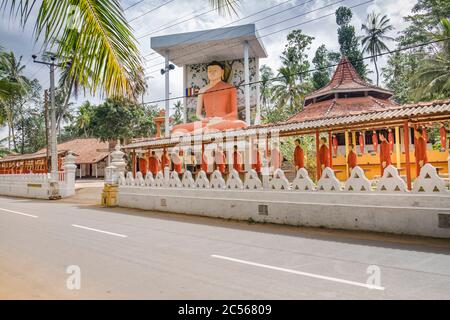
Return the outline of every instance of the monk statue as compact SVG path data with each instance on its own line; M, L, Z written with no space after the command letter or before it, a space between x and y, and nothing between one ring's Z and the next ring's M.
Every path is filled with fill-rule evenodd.
M176 134L211 132L221 131L229 129L238 129L248 126L244 121L238 120L237 99L237 91L235 87L224 81L224 67L220 62L214 61L207 65L207 71L209 84L199 90L197 104L196 115L199 120L194 122L174 126L172 130L172 134ZM205 117L202 114L204 109Z

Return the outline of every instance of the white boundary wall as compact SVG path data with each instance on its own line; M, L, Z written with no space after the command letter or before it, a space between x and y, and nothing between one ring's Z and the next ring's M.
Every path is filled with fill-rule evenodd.
M264 177L262 183L253 171L247 177L245 183L239 180L239 176L232 172L226 182L216 171L208 180L205 174L200 173L195 181L188 173L181 179L167 170L164 176L161 171L155 178L150 174L145 177L138 173L135 180L129 172L126 176L119 174L119 206L133 208L199 215L228 219L247 220L302 226L324 227L337 229L360 230L446 238L450 238L450 193L431 165L422 168L421 177L415 180L416 187L413 192L407 191L405 182L398 176L398 171L394 167L385 169L385 173L376 186L364 176L364 171L357 167L353 170L351 176L344 185L339 182L331 169L326 168L316 186L308 177L306 170L299 170L295 180L290 184L279 169L271 179Z
M0 175L0 195L29 198L40 199L63 198L71 196L75 194L75 174L76 166L74 163L74 156L70 152L64 159L64 172L59 172L57 181L52 181L50 174L4 174Z

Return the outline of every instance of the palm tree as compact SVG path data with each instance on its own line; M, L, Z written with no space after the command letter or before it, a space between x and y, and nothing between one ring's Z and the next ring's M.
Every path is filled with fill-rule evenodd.
M429 99L436 98L446 98L450 93L450 40L450 22L446 19L441 19L441 33L429 34L429 37L440 42L436 44L439 48L439 51L433 54L418 53L421 57L416 75L411 81L414 92L414 96L417 101L423 98Z
M93 95L100 89L108 96L124 96L136 100L138 92L144 88L144 75L142 67L142 57L137 46L137 42L130 26L125 17L119 0L48 0L44 1L30 0L0 0L0 8L2 8L12 16L19 14L22 26L27 23L33 8L37 8L38 12L35 28L36 40L42 39L45 47L55 50L63 65L70 65L70 72L71 78L79 80L80 84L90 89ZM236 0L209 0L210 4L222 14L224 10L235 11L236 5Z
M4 99L2 103L8 126L8 147L11 151L11 140L15 148L16 145L14 127L14 122L17 116L17 112L15 103L17 96L26 93L29 88L30 90L30 80L22 74L26 66L22 64L22 56L18 60L12 51L7 53L2 53L2 72L4 77L3 80L9 88L4 96Z
M78 114L76 118L76 126L78 129L83 131L86 138L90 136L88 130L91 122L93 105L92 105L87 101L81 105L79 109Z
M183 105L179 99L177 102L175 102L173 106L174 110L172 125L181 124L183 121Z
M393 38L385 35L387 32L393 30L394 28L390 23L390 18L389 20L385 14L380 19L380 14L376 14L375 12L371 12L367 17L366 23L362 24L361 28L365 33L366 35L362 37L362 41L363 51L368 53L372 56L372 60L374 63L377 79L377 87L379 84L379 73L377 63L377 56L383 51L390 51L384 41L389 40L393 40Z
M274 78L274 75L272 70L269 66L265 65L263 65L260 69L260 98L263 106L266 110L268 108L268 104L271 98L272 94L272 78Z
M272 98L275 103L276 108L281 112L284 112L288 116L290 116L301 111L305 94L311 90L309 82L297 82L297 68L295 64L291 64L281 67L278 71L279 73L272 89Z

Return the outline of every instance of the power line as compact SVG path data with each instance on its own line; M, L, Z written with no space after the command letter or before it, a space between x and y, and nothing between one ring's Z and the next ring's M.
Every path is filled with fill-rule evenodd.
M145 12L142 14L130 20L129 19L129 24L130 23L150 13L155 11L160 8L165 6L175 1L176 0L169 0L165 2L154 8L149 10L150 11Z
M426 46L432 44L450 40L450 38L444 38L423 43L415 45L388 51L381 53L364 57L362 58L353 60L353 64L355 62L367 60L379 57L386 55L404 51L414 49L420 47ZM322 71L339 65L339 63L333 64L323 67L315 68L304 71L296 72L289 74L291 76L298 76L307 74L316 71ZM229 90L235 88L237 89L243 87L261 83L263 81L262 80L246 83L235 86L231 88L227 88L208 91L202 94L203 95L221 91ZM173 100L177 100L190 97L182 95L184 96L180 96L166 99L155 100L143 103L145 105L149 104L153 104ZM280 80L285 76L280 76L264 80L270 82Z
M223 25L219 28L222 28L243 20L247 19L251 17L259 14L273 9L280 6L292 1L293 0L288 0L272 6L270 6L267 8L254 13L242 18L240 18L229 23ZM285 12L293 9L297 7L302 6L308 3L316 1L317 0L310 0L294 6L275 13L263 17L252 22L253 23L255 23L266 19ZM207 34L214 31L215 30L211 30L199 36L195 36L182 42L181 44L198 38ZM147 62L149 62L162 57L158 57L152 59ZM225 33L229 31L226 31L218 35L226 34ZM237 29L240 26L236 26Z
M123 11L126 11L141 3L145 1L146 0L141 0L125 8Z
M270 35L300 26L301 25L316 21L327 17L336 14L333 12L301 23L293 25L283 29L264 35L256 37L257 38L253 40L257 40ZM330 7L339 3L347 1L348 0L340 0L335 2L313 10L306 12L302 13L291 18L289 20L301 17L320 10ZM283 20L283 21L271 24L261 29L266 29L285 22L288 20ZM375 0L370 0L350 7L348 8L353 8L364 5L371 2ZM194 54L198 54L198 52L176 57L172 57L172 59L182 57L188 57ZM162 63L158 63L148 67L149 68L155 67L160 65ZM241 45L239 42L238 44L228 47L228 49ZM156 69L149 72L148 74L154 73L160 70ZM217 44L207 48L209 49L220 46ZM205 50L201 50L201 52Z
M159 32L167 29L180 24L191 20L207 14L211 12L216 11L216 9L212 9L207 11L206 11L190 18L188 19L175 24L173 24L165 28L155 30L148 33L137 38L138 40L151 35L157 32ZM293 0L288 0L279 4L272 6L268 9L262 10L256 13L243 18L241 18L225 25L225 26L247 18L254 15L262 12L279 6L288 2L290 2ZM220 8L229 5L225 3L218 7ZM236 4L236 0L232 1Z
M202 16L210 13L216 11L216 9L210 9L187 19L171 25L166 26L172 22L168 23L167 23L160 26L159 29L156 29L144 35L137 37L137 40L139 40L146 37L159 32L173 27L189 21ZM150 56L154 54L156 54L156 52L152 52L144 56L144 58ZM183 18L188 16L192 14L192 11L191 13L175 20L183 19ZM227 5L229 4L224 3L218 7L218 9ZM233 0L234 3L239 0ZM291 1L293 0L288 0ZM161 57L156 57L159 58ZM154 59L150 60L151 61Z
M30 78L32 79L46 66L43 65L41 66L40 66L38 70L34 73L33 74Z

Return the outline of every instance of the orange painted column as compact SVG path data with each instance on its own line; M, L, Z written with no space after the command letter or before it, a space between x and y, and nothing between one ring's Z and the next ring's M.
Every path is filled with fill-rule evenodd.
M132 170L133 176L135 179L136 175L136 154L135 149L133 149L132 154Z
M407 119L404 123L403 127L404 133L404 146L405 156L406 168L407 184L408 190L412 190L411 175L410 154L409 145L410 141L409 136L409 129L408 122Z
M319 150L319 141L320 137L319 132L320 131L316 130L316 165L317 168L316 169L317 180L319 180L321 175L320 161Z
M147 172L150 172L150 163L151 151L152 150L148 149L148 153L147 166Z
M332 158L333 160L332 153L333 146L332 141L332 133L333 132L329 131L329 158L330 168L333 168Z

